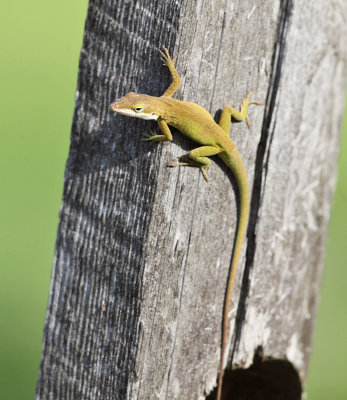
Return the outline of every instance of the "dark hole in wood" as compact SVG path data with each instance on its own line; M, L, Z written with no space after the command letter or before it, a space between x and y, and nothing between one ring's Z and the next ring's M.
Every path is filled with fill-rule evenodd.
M250 368L246 369L237 369L230 371L225 371L223 382L222 400L300 400L302 391L300 380L297 372L290 362L281 360L265 360L255 359ZM208 400L216 400L217 388L205 399Z

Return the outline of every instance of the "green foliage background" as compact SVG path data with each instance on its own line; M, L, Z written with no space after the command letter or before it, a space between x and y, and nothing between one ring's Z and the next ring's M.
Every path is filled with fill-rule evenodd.
M0 274L0 310L1 314L0 343L1 347L0 370L1 398L13 400L33 398L40 358L42 331L48 296L59 209L61 200L65 162L67 158L77 76L78 62L88 1L84 0L76 2L65 0L50 2L39 0L31 2L21 0L16 2L2 2L0 6L1 23L0 28L1 55L0 76L1 103L0 164ZM347 322L345 306L346 300L347 263L343 252L347 241L347 124L345 119L339 170L339 179L334 202L319 315L307 390L309 400L342 400L347 398L347 386L345 362L347 358Z

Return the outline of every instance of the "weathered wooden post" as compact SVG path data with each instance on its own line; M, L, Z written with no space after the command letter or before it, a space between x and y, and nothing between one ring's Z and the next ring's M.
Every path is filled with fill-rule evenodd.
M237 204L230 174L217 162L209 169L210 183L203 181L198 170L191 168L166 169L165 165L195 146L176 132L172 144L147 145L140 136L156 127L154 123L112 116L108 104L130 91L160 96L170 82L169 72L161 65L158 50L163 44L179 54L176 66L183 80L177 98L197 102L214 114L226 104L237 106L248 91L253 89L255 98L264 100L266 106L250 109L251 130L244 124L234 124L231 134L238 147L247 167L252 198L248 234L232 300L229 359L234 371L225 375L224 398L301 399L308 364L334 179L346 78L346 51L341 43L347 28L340 14L347 11L347 2L320 0L245 1L149 1L134 2L91 0L86 23L69 156L66 168L64 189L36 399L202 399L214 390L218 370L223 302L235 230Z

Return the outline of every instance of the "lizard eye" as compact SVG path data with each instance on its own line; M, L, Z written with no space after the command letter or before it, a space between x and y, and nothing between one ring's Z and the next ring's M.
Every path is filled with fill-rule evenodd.
M134 111L138 113L143 111L144 110L144 106L140 105L136 105L134 108Z

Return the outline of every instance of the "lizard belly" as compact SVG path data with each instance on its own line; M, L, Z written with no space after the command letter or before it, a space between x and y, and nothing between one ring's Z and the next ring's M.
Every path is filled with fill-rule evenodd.
M180 131L183 134L195 142L202 145L210 145L214 146L218 145L218 140L215 135L211 135L215 128L213 125L218 125L213 121L209 121L204 125L194 123L194 121L190 120L183 124L181 123L174 123L170 124Z

